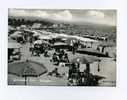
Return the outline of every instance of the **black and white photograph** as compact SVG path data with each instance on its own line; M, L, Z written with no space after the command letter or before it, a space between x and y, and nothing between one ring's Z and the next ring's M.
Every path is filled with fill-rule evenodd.
M8 68L7 73L8 78L7 80L8 85L37 86L83 86L112 87L116 87L116 75L117 65L116 67L117 57L116 49L117 47L117 10L113 9L36 9L28 8L30 9L24 8L9 8L8 11L8 49L7 47L8 53Z

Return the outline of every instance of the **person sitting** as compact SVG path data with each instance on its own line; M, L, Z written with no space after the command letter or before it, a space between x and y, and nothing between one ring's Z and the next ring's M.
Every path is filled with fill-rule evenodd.
M58 47L57 49L56 47L55 52L60 53L60 49Z
M40 48L39 44L35 44L34 47L35 53L36 51L36 56L40 56Z
M53 62L55 62L55 65L59 65L59 58L57 54L55 53L54 52L52 59Z
M51 72L48 73L48 75L59 77L60 75L60 73L58 73L58 68L54 68Z
M52 57L52 61L55 62L57 61L57 54L55 52Z
M47 49L44 53L44 57L49 57L49 56Z
M97 49L95 50L100 51L100 49L97 45Z
M64 61L65 63L69 63L69 61L68 54L66 52L64 56Z

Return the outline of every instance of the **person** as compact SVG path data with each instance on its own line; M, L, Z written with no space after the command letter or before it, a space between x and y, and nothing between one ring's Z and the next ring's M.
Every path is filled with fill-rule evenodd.
M61 50L58 56L59 56L59 59L61 63L63 60L64 51L62 50Z
M34 56L34 51L35 49L33 44L30 48L31 53L32 51L31 56Z
M58 68L54 68L51 72L47 73L52 76L53 75L57 77L61 76L60 75L59 71L58 73Z
M61 51L59 50L61 49L57 48L56 47L55 52L59 53Z
M40 45L39 44L35 44L34 47L36 54L36 56L40 56Z
M102 53L104 53L105 47L104 45L102 48Z
M52 57L52 61L55 62L55 65L59 65L59 58L57 54L55 52Z
M76 81L78 81L80 70L79 69L79 65L76 63L72 63L70 67L69 68L69 75L68 79L72 79Z
M100 49L97 45L97 49L95 50L100 51Z
M108 58L109 54L108 51L107 50L105 54Z
M57 54L55 52L52 57L52 61L55 62L57 61Z
M88 62L86 65L86 70L89 74L90 72L90 64Z
M73 48L72 52L75 56L75 54L78 48L78 42L74 42L73 44Z
M45 58L46 57L49 57L47 49L44 53Z
M74 71L73 72L74 68L74 63L72 63L69 67L68 75L68 79L71 79L72 77L72 75Z
M96 79L92 73L90 73L86 70L84 70L82 78L82 85L85 86L97 86L98 82L98 80Z
M66 63L70 63L69 62L68 54L66 52L64 56L64 60Z

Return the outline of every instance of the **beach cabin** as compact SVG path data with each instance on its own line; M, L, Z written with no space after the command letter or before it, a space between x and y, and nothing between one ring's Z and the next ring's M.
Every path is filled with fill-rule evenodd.
M8 61L20 60L21 56L20 50L21 46L19 43L17 43L9 42L8 45Z

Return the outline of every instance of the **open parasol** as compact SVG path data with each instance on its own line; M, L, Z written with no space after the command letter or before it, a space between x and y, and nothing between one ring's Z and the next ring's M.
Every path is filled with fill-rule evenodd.
M38 38L44 40L48 40L52 39L52 37L48 35L42 35Z
M17 49L15 48L21 48L21 44L12 42L9 42L8 45L9 50L10 49L15 49L13 48Z
M102 42L97 46L108 47L112 47L116 45L115 43L111 42Z
M77 57L72 60L72 62L79 62L83 64L91 63L101 60L97 57L91 56L93 57L87 56L83 56L81 57Z
M13 63L8 65L8 73L11 74L21 77L25 77L25 86L27 84L26 81L27 77L37 77L47 72L47 71L46 67L42 64L36 62L30 61L24 61L26 62L21 62Z
M33 37L41 36L42 34L38 32L34 31L32 32L34 32Z
M10 37L17 38L18 37L22 37L22 32L21 31L18 31L14 32L14 33L10 35Z
M70 46L66 43L60 42L58 42L54 44L53 47L54 48L66 49Z

